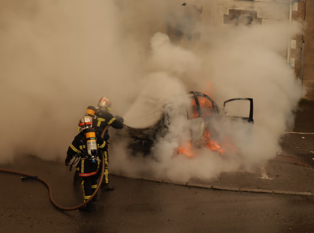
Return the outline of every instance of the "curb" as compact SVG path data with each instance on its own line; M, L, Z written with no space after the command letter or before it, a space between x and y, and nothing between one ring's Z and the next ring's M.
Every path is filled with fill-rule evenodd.
M110 174L112 175L120 177L142 180L158 183L162 183L188 187L199 188L214 190L221 191L242 192L256 193L271 194L287 195L304 196L314 196L314 193L310 192L295 192L291 191L271 190L259 189L247 188L231 187L227 187L208 185L192 183L174 182L173 182L155 179L143 178L127 176L114 174Z
M286 132L283 134L293 134L306 135L314 135L314 132Z

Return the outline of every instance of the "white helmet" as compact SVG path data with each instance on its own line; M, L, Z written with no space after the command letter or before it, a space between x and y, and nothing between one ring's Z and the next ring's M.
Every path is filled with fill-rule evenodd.
M111 102L110 102L109 98L105 97L101 97L103 98L100 98L98 103L97 106L98 108L107 109L110 111Z
M93 127L92 126L92 119L90 117L86 116L85 116L81 118L78 124L79 126L81 131L85 130L85 129Z

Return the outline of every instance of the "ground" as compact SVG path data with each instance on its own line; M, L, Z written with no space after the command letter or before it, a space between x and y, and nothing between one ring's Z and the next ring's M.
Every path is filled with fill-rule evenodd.
M167 184L144 180L133 179L115 176L110 177L111 183L116 187L116 191L106 192L100 191L99 201L94 204L94 213L87 213L78 211L64 212L55 209L49 201L46 186L35 180L20 181L20 176L0 172L0 227L0 233L33 232L83 233L92 232L172 232L231 232L235 233L256 232L280 232L313 232L314 226L313 214L314 202L313 195L314 189L313 148L313 134L293 134L289 133L284 136L281 143L283 147L283 154L268 163L264 168L252 173L240 172L229 174L222 174L216 179L209 182L195 180L183 185ZM69 172L67 167L60 163L44 161L34 157L21 157L13 164L0 167L6 169L12 169L40 176L51 184L56 202L67 207L79 204L82 200L80 185L72 186L73 171ZM314 132L314 126L311 122L314 116L314 104L302 104L297 114L296 125L292 132Z
M314 202L312 198L302 196L246 193L240 192L229 192L217 191L158 183L112 176L111 180L117 189L112 192L100 193L100 199L95 208L95 212L91 214L77 211L63 212L57 210L49 203L45 187L38 182L33 181L21 182L18 177L7 174L1 174L0 186L7 188L1 189L0 198L1 211L0 218L0 232L7 233L24 232L22 233L35 232L83 233L92 232L172 232L242 232L275 232L311 232L314 226L313 213ZM64 205L72 206L80 202L80 195L75 195L74 190L78 191L79 187L71 188L71 177L66 169L60 169L53 179L47 172L41 171L40 175L46 178L51 182L57 202ZM31 159L27 161L36 164L47 164L41 161L35 162ZM48 169L55 169L54 165Z
M288 155L296 157L300 160L308 164L314 168L314 121L314 102L307 102L305 103L301 103L296 113L295 126L291 131L296 133L289 133L285 134L282 138L281 144L283 151L283 155Z

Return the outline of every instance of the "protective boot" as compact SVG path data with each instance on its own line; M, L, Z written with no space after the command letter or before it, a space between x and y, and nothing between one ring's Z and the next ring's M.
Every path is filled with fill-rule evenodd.
M101 189L104 189L106 191L110 191L115 190L113 189L115 188L108 183L104 183L104 181L101 185Z
M80 211L91 212L92 212L92 203L90 202L88 203L84 206L79 208Z

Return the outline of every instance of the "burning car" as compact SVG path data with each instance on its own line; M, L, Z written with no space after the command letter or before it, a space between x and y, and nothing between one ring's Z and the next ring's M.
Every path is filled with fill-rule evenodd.
M222 154L224 150L215 139L215 133L208 123L212 117L230 117L234 119L239 119L252 124L254 123L253 116L253 98L235 98L227 100L223 103L223 109L221 110L213 99L206 94L201 92L193 91L187 94L189 99L192 103L191 107L181 106L180 113L186 117L192 126L190 131L191 135L191 142L178 148L177 153L180 154L184 154L190 157L194 156L192 148L195 147L200 147L204 146L212 150ZM131 138L128 148L131 149L133 155L140 153L146 155L150 154L155 143L158 138L163 137L169 132L169 127L172 123L172 119L171 114L172 106L168 104L158 116L160 116L156 123L155 123L149 127L141 128L126 126L124 130L125 135ZM228 104L235 101L248 101L249 105L249 112L247 116L228 116L225 109Z

